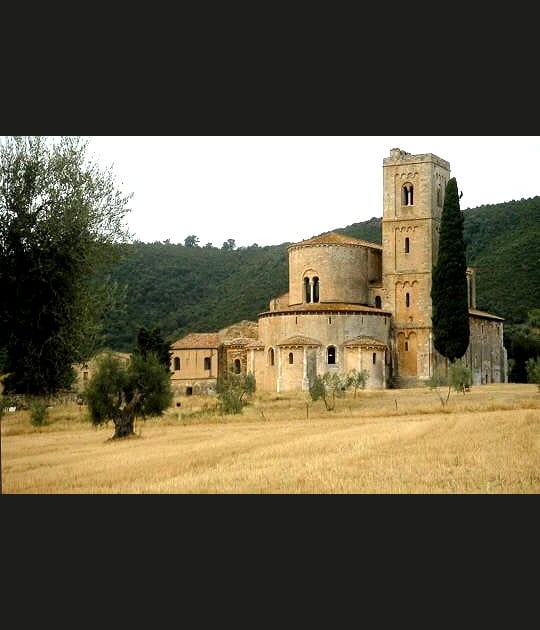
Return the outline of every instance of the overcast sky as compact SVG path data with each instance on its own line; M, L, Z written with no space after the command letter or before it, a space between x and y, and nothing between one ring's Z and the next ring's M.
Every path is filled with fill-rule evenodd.
M463 193L461 209L540 195L540 136L502 137L401 136L333 137L329 136L195 137L165 136L91 136L88 151L104 166L113 165L121 190L134 193L128 225L135 238L147 242L169 240L174 243L183 242L186 236L195 234L203 245L209 242L218 247L229 238L235 239L237 246L266 245L298 241L329 230L382 215L382 161L394 147L416 154L433 153L450 162L452 175Z

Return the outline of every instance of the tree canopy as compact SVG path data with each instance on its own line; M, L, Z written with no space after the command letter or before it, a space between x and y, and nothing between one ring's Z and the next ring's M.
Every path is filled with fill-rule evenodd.
M457 183L454 177L447 182L441 221L437 261L434 266L431 292L433 312L432 313L434 346L440 354L453 362L464 355L468 347L470 334L469 323L468 297L466 271L467 267L463 234L463 216L460 209Z
M139 354L145 361L150 353L154 353L167 372L169 371L171 361L172 353L170 349L170 343L164 340L162 336L159 328L149 328L141 327L137 335L137 344L134 350L134 354Z
M23 393L50 394L71 384L74 374L71 365L89 357L100 343L100 318L115 300L115 286L106 275L96 276L98 268L109 268L118 258L119 250L113 245L128 239L123 224L129 198L118 190L111 169L102 170L86 157L87 143L79 138L64 137L55 142L42 137L10 137L0 142L0 348L3 352L6 389Z

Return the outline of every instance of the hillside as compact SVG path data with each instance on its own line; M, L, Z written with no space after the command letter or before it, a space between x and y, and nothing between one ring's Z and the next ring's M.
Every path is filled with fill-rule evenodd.
M256 319L258 313L267 309L269 299L288 291L287 243L275 246L241 248L231 251L214 248L186 247L179 244L137 242L126 246L123 260L109 271L110 278L126 288L125 307L110 314L105 323L105 345L118 350L130 350L138 326L159 326L164 334L172 340L194 330L212 331L243 319ZM527 311L540 307L540 195L532 198L464 210L465 221L464 232L467 249L468 264L477 268L477 304L480 309L490 311L507 318L508 322L525 321ZM375 218L336 229L340 233L377 243L381 243L381 219Z

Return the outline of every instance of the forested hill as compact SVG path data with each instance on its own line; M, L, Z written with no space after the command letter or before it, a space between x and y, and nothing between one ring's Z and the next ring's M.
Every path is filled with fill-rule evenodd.
M109 271L112 280L126 287L125 309L112 312L107 319L105 344L113 349L130 350L139 326L159 326L164 335L173 340L193 331L213 331L243 319L256 319L257 315L268 308L268 300L288 291L287 243L275 246L240 248L232 251L209 247L187 247L179 244L139 242L126 246L124 259ZM504 317L510 322L524 322L528 310L540 307L540 195L532 198L464 210L468 265L477 267L477 305L479 309L489 311ZM381 218L373 218L333 231L374 242L381 243Z

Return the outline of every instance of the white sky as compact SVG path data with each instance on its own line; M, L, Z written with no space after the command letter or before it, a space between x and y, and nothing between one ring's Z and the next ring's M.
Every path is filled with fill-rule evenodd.
M88 151L104 166L113 165L119 186L125 192L134 192L127 224L136 239L147 242L169 240L173 243L182 243L188 234L199 236L201 246L209 242L218 247L229 238L235 239L237 246L266 245L298 241L329 230L382 215L382 161L395 146L413 154L433 153L450 162L452 175L463 193L461 209L540 195L540 136L464 136L368 136L364 137L330 136L202 136L91 136Z

